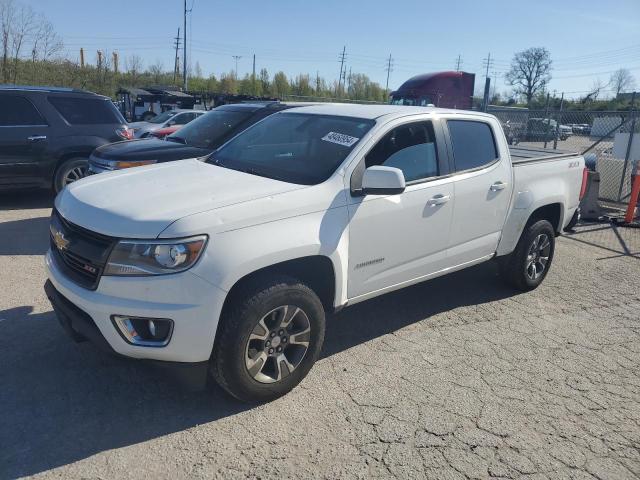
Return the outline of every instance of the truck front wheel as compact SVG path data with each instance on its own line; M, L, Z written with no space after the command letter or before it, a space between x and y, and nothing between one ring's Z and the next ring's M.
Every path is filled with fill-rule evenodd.
M319 356L324 339L325 317L322 304L315 292L298 280L287 276L273 276L249 283L229 301L233 302L223 313L211 361L211 372L218 384L234 397L247 402L264 402L273 400L287 393L303 380Z
M555 232L550 222L546 220L539 220L526 226L514 251L509 255L499 259L501 273L506 282L512 286L522 291L529 291L538 287L547 275L553 259L555 244Z

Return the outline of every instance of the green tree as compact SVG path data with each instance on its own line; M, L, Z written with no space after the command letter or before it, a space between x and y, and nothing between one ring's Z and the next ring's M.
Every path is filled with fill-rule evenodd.
M289 82L285 73L281 71L274 75L272 87L271 91L273 95L279 98L282 98L290 94L290 87Z
M238 91L238 83L234 71L222 74L220 80L220 89L222 93L232 94L236 94Z

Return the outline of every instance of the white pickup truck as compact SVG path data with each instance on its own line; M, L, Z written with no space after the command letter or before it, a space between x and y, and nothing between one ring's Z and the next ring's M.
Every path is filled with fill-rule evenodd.
M44 287L64 328L76 340L89 339L108 350L129 357L162 361L203 379L210 373L227 392L244 401L268 401L286 393L304 378L322 351L326 313L388 292L496 258L505 279L520 291L536 288L550 271L556 239L578 208L584 162L580 155L542 153L519 148L512 157L499 122L489 114L422 107L327 104L297 108L274 114L230 140L206 159L194 159L124 170L87 178L70 185L57 197L50 224L51 248L45 256L49 279Z

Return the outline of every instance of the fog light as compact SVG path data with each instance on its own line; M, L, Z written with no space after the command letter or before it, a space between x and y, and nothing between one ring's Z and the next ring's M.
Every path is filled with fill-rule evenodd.
M112 315L111 319L114 325L124 340L131 344L139 346L158 347L166 346L169 342L173 331L173 321L170 319L164 319L135 317L119 315Z

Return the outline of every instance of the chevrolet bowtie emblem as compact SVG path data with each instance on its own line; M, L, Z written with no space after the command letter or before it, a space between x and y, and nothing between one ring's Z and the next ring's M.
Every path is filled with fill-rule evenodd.
M67 248L67 247L70 242L69 240L65 238L63 233L57 230L53 230L53 240L55 244L59 250L63 250Z

